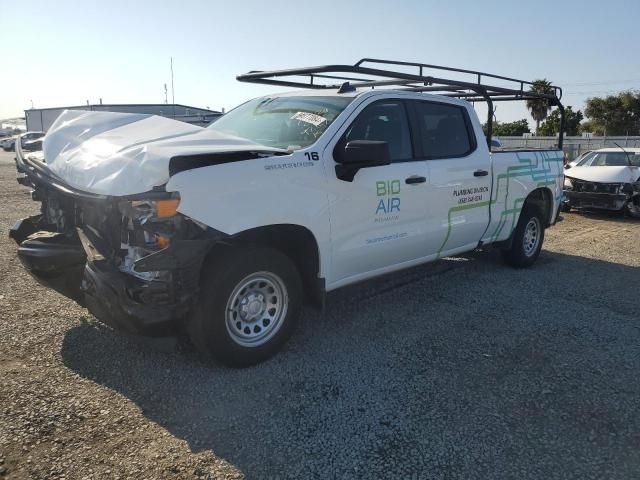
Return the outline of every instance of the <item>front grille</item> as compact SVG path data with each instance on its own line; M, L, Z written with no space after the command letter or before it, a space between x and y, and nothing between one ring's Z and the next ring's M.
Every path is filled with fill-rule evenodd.
M605 183L589 182L574 180L572 179L573 190L577 192L594 193L617 194L620 188L620 184L616 183Z
M586 192L578 192L574 191L567 191L566 194L569 200L570 205L575 208L591 208L615 210L620 210L625 204L625 194L610 194Z

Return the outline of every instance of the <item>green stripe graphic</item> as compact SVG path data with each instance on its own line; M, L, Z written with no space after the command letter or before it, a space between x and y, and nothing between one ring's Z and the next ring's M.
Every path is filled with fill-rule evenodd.
M496 178L495 194L489 201L485 201L452 207L448 212L448 225L445 238L437 253L439 258L451 235L452 226L451 217L453 213L470 209L491 206L497 203L502 190L504 190L504 202L505 208L500 214L500 219L491 238L492 243L499 237L508 221L508 217L511 216L511 233L515 227L516 221L525 199L521 198L514 199L512 208L508 209L510 178L529 177L539 187L553 185L561 175L563 159L562 155L552 156L550 152L526 152L527 156L533 154L533 158L525 157L516 152L516 157L520 163L507 167L506 173L499 174ZM555 201L559 200L562 194L561 188L555 197ZM552 171L552 164L558 165L554 174Z

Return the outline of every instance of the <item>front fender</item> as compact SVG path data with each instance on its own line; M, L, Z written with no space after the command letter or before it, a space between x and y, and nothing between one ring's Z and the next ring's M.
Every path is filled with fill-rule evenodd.
M327 250L329 243L329 217L325 175L320 161L308 160L301 151L291 155L260 158L198 168L178 173L172 177L166 186L167 191L178 192L180 196L179 212L225 234L232 235L254 228L280 224L294 224L307 228L315 237L321 253ZM320 271L325 272L327 259L320 254Z

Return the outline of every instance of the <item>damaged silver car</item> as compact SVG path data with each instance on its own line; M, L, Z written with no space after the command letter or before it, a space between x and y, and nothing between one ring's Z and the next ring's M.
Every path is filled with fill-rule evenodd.
M564 207L567 212L572 208L584 210L607 210L624 212L634 218L640 218L640 148L620 148L598 149L584 156L577 165L569 168L565 171L565 179L564 186L565 200Z

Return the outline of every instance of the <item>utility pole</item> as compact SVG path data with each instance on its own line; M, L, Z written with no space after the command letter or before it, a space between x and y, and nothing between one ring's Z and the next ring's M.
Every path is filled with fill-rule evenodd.
M174 85L174 79L173 66L173 62L172 57L170 57L171 73L172 94L172 103L175 104Z

